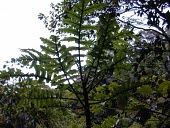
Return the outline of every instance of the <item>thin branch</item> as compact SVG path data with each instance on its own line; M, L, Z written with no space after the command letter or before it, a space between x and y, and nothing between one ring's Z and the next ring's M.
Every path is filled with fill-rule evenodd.
M166 36L164 34L160 32L153 29L147 29L135 26L136 25L130 24L128 23L130 22L121 21L123 20L118 19L119 21L124 23L127 24L128 24L134 28L139 29L146 31L152 31L157 33L163 36Z

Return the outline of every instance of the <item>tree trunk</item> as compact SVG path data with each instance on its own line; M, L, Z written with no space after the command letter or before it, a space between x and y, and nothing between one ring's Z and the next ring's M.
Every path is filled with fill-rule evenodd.
M91 114L89 100L88 94L85 90L84 94L85 108L86 124L86 128L91 128L92 124L91 123Z

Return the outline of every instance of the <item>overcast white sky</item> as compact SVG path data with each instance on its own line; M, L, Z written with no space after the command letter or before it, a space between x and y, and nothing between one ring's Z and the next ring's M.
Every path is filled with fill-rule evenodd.
M41 45L40 37L49 37L49 33L47 29L45 27L43 23L43 21L38 20L38 15L39 13L43 13L48 14L50 10L50 4L51 2L56 3L61 0L1 0L0 3L0 64L1 68L4 61L9 60L13 57L16 57L20 55L19 48L39 48L40 43Z

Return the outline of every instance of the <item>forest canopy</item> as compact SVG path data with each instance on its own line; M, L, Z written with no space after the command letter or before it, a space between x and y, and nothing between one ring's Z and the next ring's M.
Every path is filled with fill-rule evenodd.
M42 44L40 46L40 51L33 48L21 49L22 55L16 58L13 58L5 64L0 72L0 126L3 128L123 128L125 127L134 128L138 127L143 128L165 128L170 127L170 45L170 2L166 0L74 0L64 0L57 4L50 3L51 9L49 15L40 13L38 17L44 24L47 29L51 32L51 36L48 38L41 37ZM25 74L24 69L31 70Z

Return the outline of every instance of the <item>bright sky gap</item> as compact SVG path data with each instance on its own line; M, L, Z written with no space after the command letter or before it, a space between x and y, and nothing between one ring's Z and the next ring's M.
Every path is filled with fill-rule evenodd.
M18 50L21 48L31 48L38 49L41 42L39 38L42 37L48 38L49 36L49 32L45 27L43 23L43 21L38 20L38 14L40 13L49 14L50 7L50 3L55 3L60 1L46 0L5 0L0 2L0 51L0 55L1 55L0 59L0 63L1 69L5 61L9 60L14 57L15 58L17 57L22 53Z

